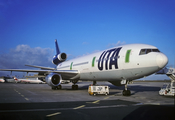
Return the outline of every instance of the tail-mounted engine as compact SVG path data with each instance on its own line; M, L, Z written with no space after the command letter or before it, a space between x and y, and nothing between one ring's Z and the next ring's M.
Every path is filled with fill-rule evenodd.
M62 62L66 60L67 58L67 57L66 53L61 53L59 54L54 56L53 59L52 63L56 65L57 65Z
M53 58L52 63L56 65L57 65L62 62L66 60L67 58L67 57L66 53L61 53L58 46L57 40L55 40L56 52L56 54Z
M60 85L62 80L62 79L61 75L60 75L56 73L50 73L50 74L46 76L45 80L48 85L52 87L55 87Z

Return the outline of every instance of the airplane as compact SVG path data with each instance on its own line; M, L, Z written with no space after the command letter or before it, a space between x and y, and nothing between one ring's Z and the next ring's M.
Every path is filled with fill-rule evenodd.
M2 82L3 83L6 81L4 79L0 79L0 84Z
M52 63L56 65L56 68L45 67L32 65L25 65L31 67L40 68L40 70L26 69L0 69L2 71L7 71L30 72L38 72L38 76L45 76L45 81L53 90L62 88L61 84L62 80L71 80L73 84L71 89L75 90L78 89L78 85L75 84L79 81L77 80L88 81L93 81L94 86L97 81L107 81L111 83L116 86L121 86L126 85L122 93L125 97L131 95L130 91L127 87L128 84L134 80L144 77L148 76L160 70L165 67L168 62L168 59L166 55L159 51L157 47L151 45L143 44L133 44L123 45L108 49L91 54L70 60L66 61L67 57L67 53L60 52L58 45L57 40L55 40L56 54L53 58Z
M39 84L46 83L42 81L37 79L38 80L32 79L19 79L15 77L14 76L14 81L15 79L16 83L20 83L18 82L23 83L37 83Z
M17 81L14 80L14 78L15 77L9 76L4 78L5 82L9 83L13 83Z

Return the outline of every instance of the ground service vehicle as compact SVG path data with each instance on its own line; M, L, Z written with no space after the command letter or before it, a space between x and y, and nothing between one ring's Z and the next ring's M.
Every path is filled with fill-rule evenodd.
M109 87L108 86L96 85L90 85L88 91L89 95L94 95L101 94L108 95L109 93Z

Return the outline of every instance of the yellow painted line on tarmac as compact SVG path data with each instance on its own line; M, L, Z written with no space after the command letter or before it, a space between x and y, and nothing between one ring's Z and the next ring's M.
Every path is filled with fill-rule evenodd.
M85 102L87 103L96 104L100 104L98 102L101 100L97 100L93 102Z
M51 114L45 116L50 117L57 115L62 113L60 112L56 112L58 113L55 113Z
M91 102L93 103L97 103L101 100L96 100L98 101Z
M106 97L103 99L108 99L110 97Z
M72 109L79 109L85 107L85 105L80 106Z
M28 101L30 99L26 98L24 98Z
M25 100L29 101L29 99L27 97L26 99L24 95L23 95L15 89L13 90L15 91L20 95L22 96L20 97L24 97Z

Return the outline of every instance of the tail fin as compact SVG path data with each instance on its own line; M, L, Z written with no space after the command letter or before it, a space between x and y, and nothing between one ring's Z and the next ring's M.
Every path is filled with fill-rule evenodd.
M19 81L18 80L15 76L14 79L15 81Z
M61 53L58 46L57 39L55 39L56 53L56 54L53 58L52 63L56 65L57 65L62 62L66 60L67 58L67 57L66 53Z
M58 46L57 39L55 39L56 52L56 55L60 54L60 51Z

